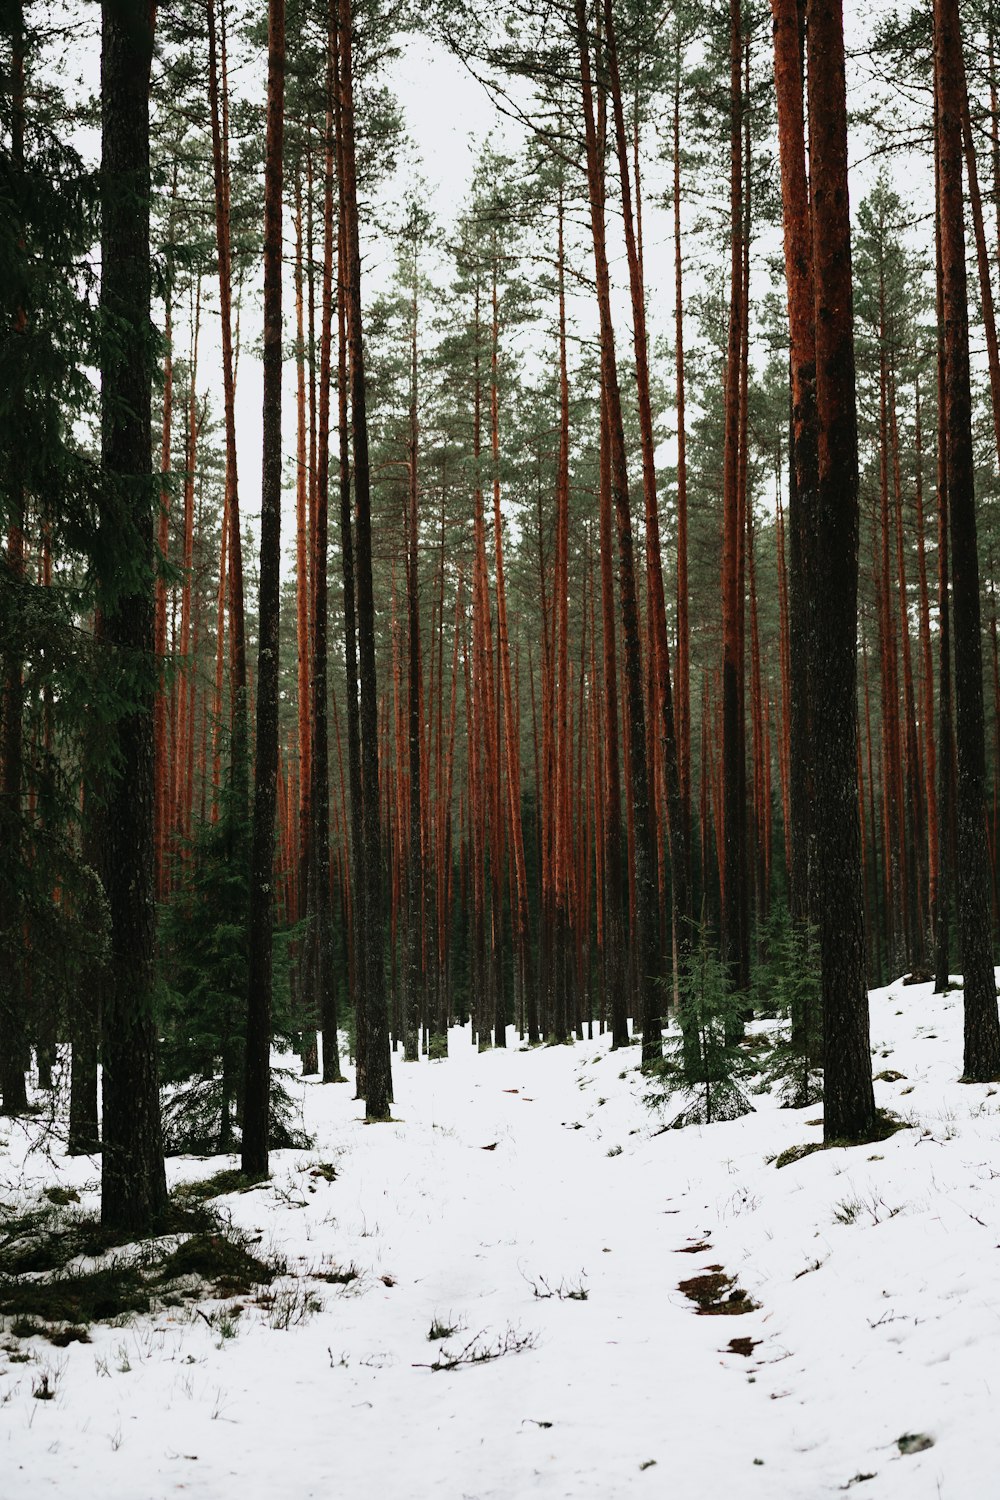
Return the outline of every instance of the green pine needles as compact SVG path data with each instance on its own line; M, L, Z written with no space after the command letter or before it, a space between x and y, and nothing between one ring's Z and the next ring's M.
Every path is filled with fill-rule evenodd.
M764 930L748 996L732 992L729 974L706 923L694 927L694 941L680 977L677 1023L666 1040L664 1060L650 1070L652 1082L645 1101L652 1107L669 1112L670 1127L735 1119L752 1109L747 1093L775 1092L784 1108L807 1108L822 1100L822 1021L818 944L815 929L794 924L786 907L777 906ZM774 1023L748 1044L743 1040L745 1012L749 1001L757 1018Z
M704 924L695 928L695 940L679 980L679 1030L667 1039L663 1062L652 1070L657 1085L647 1094L647 1102L661 1108L669 1105L674 1111L671 1127L735 1119L751 1111L751 1106L741 1083L749 1068L745 1053L731 1038L742 1035L745 998L732 992L727 970L709 938Z
M806 1108L823 1099L822 1060L822 1017L818 936L813 925L794 924L786 906L776 907L768 926L764 947L767 957L755 967L753 979L754 1004L757 1015L777 1015L789 1021L788 1033L776 1042L765 1066L762 1080L765 1087L776 1088L785 1108Z
M160 919L161 985L160 991L161 1077L171 1088L162 1108L167 1153L225 1154L237 1149L242 1105L247 983L247 917L249 893L249 821L245 797L230 776L219 790L218 820L200 822L175 868L177 892L162 909ZM289 1038L291 1031L289 946L298 929L275 933L274 964L275 1036ZM277 1071L272 1078L271 1139L275 1147L308 1146L308 1140L295 1123L295 1103Z

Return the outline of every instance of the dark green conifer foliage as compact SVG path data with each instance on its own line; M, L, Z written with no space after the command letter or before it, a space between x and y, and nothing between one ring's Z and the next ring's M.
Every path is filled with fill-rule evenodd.
M86 704L94 698L93 657L81 649L76 623L90 596L85 560L94 542L95 464L77 435L96 408L87 366L96 363L96 290L86 259L96 231L97 181L65 140L66 106L56 88L39 95L31 83L43 37L14 2L0 11L5 83L0 95L0 392L0 764L0 962L5 978L0 994L0 1109L11 1114L25 1109L28 1042L45 1037L45 1056L75 991L73 967L89 963L89 933L100 951L104 924L79 921L93 894L93 871L81 861L74 839L80 734Z
M228 777L220 790L218 821L201 823L195 833L189 861L190 879L160 915L160 943L163 972L162 1011L163 1044L162 1067L164 1082L179 1082L199 1074L205 1080L218 1076L218 1131L214 1150L232 1151L242 1082L245 999L247 979L246 922L249 887L247 858L249 823L246 809Z
M786 1107L802 1108L817 1102L822 1096L822 1028L818 936L811 923L803 927L793 923L788 907L783 904L774 907L766 938L766 958L756 966L752 978L755 1012L763 1015L776 1014L789 1022L789 1034L775 1044L764 1071L764 1083L777 1087Z
M691 950L679 977L678 1031L667 1039L664 1062L651 1070L661 1086L649 1094L648 1100L679 1106L671 1123L675 1126L735 1119L749 1112L751 1107L740 1082L747 1072L746 1053L732 1040L734 1032L742 1036L742 1026L737 1027L746 999L731 990L727 965L720 957L704 923L695 929Z

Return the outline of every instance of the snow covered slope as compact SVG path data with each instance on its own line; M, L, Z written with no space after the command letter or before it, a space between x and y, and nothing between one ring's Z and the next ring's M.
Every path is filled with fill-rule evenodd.
M961 1084L961 997L898 984L872 994L873 1068L902 1077L876 1083L877 1100L908 1127L875 1146L817 1152L778 1168L779 1153L821 1139L820 1109L781 1111L769 1096L755 1096L756 1113L735 1122L668 1131L646 1106L637 1048L612 1054L602 1039L560 1048L475 1054L465 1033L453 1031L447 1061L395 1066L395 1123L366 1127L350 1087L302 1085L314 1151L277 1153L270 1185L218 1200L234 1222L282 1251L294 1273L232 1315L209 1303L91 1329L92 1342L56 1349L40 1338L0 1337L0 1500L52 1495L74 1500L265 1500L376 1496L381 1500L607 1500L635 1496L706 1500L814 1500L849 1489L868 1500L985 1500L1000 1493L996 1400L1000 1378L1000 1091ZM0 1122L0 1239L4 1212L55 1185L76 1187L85 1206L97 1204L97 1164L37 1147L38 1122ZM758 1306L734 1316L702 1315L678 1283L715 1274L725 1307ZM170 1162L171 1183L209 1175L227 1161ZM361 1274L340 1286L319 1277L354 1267ZM46 1375L53 1400L32 1395Z

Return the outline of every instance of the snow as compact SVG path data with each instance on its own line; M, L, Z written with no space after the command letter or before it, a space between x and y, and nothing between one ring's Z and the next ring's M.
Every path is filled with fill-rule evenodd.
M275 1153L270 1184L217 1201L234 1223L282 1251L296 1275L278 1283L276 1308L245 1304L230 1339L189 1308L91 1329L92 1344L57 1349L37 1337L23 1341L32 1362L12 1363L0 1337L0 1498L54 1495L113 1500L231 1500L376 1495L382 1500L614 1500L635 1495L693 1500L813 1500L849 1489L870 1500L977 1500L1000 1493L994 1389L1000 1386L1000 1094L992 1085L960 1085L962 996L895 984L871 994L873 1066L905 1077L876 1084L877 1102L906 1121L906 1128L877 1145L817 1152L778 1169L777 1153L821 1138L820 1107L783 1111L770 1096L754 1096L755 1113L737 1121L669 1131L646 1105L637 1047L612 1053L604 1038L560 1048L474 1052L466 1032L452 1031L447 1061L394 1066L394 1123L366 1126L350 1086L301 1085L313 1151ZM39 1122L0 1122L0 1212L54 1184L77 1187L85 1206L97 1206L97 1163L38 1146ZM677 1283L720 1265L759 1306L742 1316L700 1316ZM479 1347L524 1340L528 1346L484 1364L428 1368L478 1339ZM207 1176L233 1159L170 1161L171 1183ZM344 1287L307 1279L310 1271L354 1264L362 1276ZM442 1342L427 1339L433 1320L459 1328ZM905 1434L934 1440L920 1451L900 1452ZM758 1340L749 1357L728 1350L731 1338ZM48 1373L54 1400L32 1398L40 1375ZM335 1165L333 1181L309 1173L320 1162Z

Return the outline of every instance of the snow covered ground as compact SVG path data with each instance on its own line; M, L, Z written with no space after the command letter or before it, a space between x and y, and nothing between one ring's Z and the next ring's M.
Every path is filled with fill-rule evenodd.
M663 1497L679 1500L811 1500L849 1490L865 1500L985 1500L1000 1493L1000 1092L992 1086L960 1086L962 998L898 984L872 994L873 1068L904 1076L876 1084L877 1100L909 1125L879 1145L818 1152L778 1169L777 1153L821 1138L820 1108L791 1112L755 1095L756 1113L735 1122L668 1132L646 1106L637 1048L612 1054L602 1039L562 1048L475 1054L465 1032L453 1032L447 1061L395 1066L395 1123L366 1127L350 1087L304 1084L304 1112L315 1150L277 1153L270 1185L218 1200L233 1221L280 1250L297 1273L273 1289L292 1326L249 1298L228 1327L209 1303L91 1329L92 1343L66 1347L0 1336L0 1500L45 1496L117 1500L298 1500L335 1495L383 1500ZM97 1204L97 1164L37 1149L38 1122L0 1122L0 1216L54 1184L76 1187L85 1206ZM702 1316L678 1284L720 1266L758 1306L742 1316ZM168 1165L172 1183L207 1175L228 1163L177 1159ZM306 1279L310 1272L355 1266L361 1276L344 1286ZM434 1370L460 1352L492 1351L512 1347L492 1361ZM443 1340L428 1339L433 1323L456 1330ZM46 1374L55 1399L32 1396ZM750 1354L730 1351L731 1339L752 1341Z

